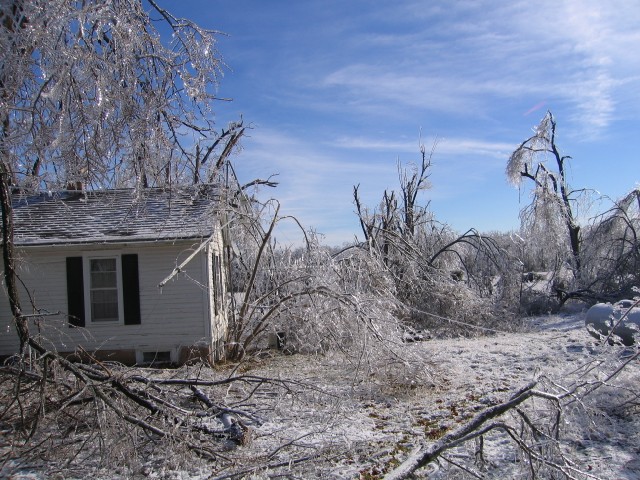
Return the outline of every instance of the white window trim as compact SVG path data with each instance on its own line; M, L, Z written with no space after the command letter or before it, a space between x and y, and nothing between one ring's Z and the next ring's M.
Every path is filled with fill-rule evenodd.
M83 272L85 316L87 325L96 326L105 326L124 325L124 309L122 277L122 272L121 253L118 251L103 251L99 252L94 252L83 254ZM91 309L91 279L90 260L95 259L100 259L103 258L116 258L116 274L118 301L118 321L93 321Z

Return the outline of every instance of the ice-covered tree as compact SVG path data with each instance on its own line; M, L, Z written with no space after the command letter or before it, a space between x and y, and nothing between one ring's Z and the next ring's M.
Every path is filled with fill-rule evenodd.
M575 275L579 276L582 262L581 255L581 247L582 241L581 228L576 215L577 196L583 190L572 190L568 183L567 172L568 160L572 158L561 154L556 143L556 121L550 111L545 116L534 130L534 134L522 142L514 151L509 158L506 169L506 175L509 182L518 187L527 180L533 183L531 204L522 210L521 215L522 227L526 234L539 237L537 241L547 245L556 245L558 250L568 252L568 261Z
M640 188L635 188L618 200L606 211L595 217L584 233L583 255L586 260L583 267L583 277L588 281L587 286L591 290L599 293L600 300L616 300L622 298L631 298L635 295L632 288L640 286Z
M236 124L221 133L215 132L212 108L222 64L216 48L216 32L204 29L188 20L175 17L153 0L72 1L66 0L0 0L0 202L2 209L5 286L8 290L22 345L29 337L18 299L13 268L11 206L12 187L55 188L82 183L86 189L128 185L142 187L200 180L204 170L217 164L210 158L212 150L233 148L243 126Z
M463 328L469 331L468 318L477 323L489 323L495 320L493 313L497 306L504 303L505 292L510 289L504 287L505 280L511 275L507 273L511 260L494 240L471 228L460 235L447 225L438 221L429 208L430 201L423 201L420 194L429 188L435 145L429 152L420 142L420 161L415 164L398 165L399 190L385 190L377 207L372 209L364 206L357 185L353 190L354 203L365 240L360 246L366 248L372 256L377 257L393 280L396 298L408 309L401 315L409 322L419 327L440 328L443 317L458 319Z

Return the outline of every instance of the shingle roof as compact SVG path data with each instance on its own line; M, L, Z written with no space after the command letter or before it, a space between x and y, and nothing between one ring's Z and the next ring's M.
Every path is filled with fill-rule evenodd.
M120 189L97 191L67 191L32 194L13 192L14 221L14 241L17 246L40 245L129 242L138 241L157 241L208 237L213 233L217 221L216 212L219 205L219 196L215 188L209 184L191 187L168 189L155 188L142 190Z

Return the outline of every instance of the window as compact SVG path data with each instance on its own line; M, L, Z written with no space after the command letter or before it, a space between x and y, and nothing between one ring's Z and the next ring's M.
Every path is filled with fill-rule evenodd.
M142 364L160 364L171 363L172 359L171 358L171 351L160 351L156 352L152 351L148 352L142 352Z
M85 319L96 324L121 323L125 325L141 325L139 277L138 272L138 254L109 255L101 254L101 256L67 257L66 264L67 295L69 322L69 327L85 327Z
M119 312L118 278L117 258L93 258L89 259L90 297L91 319L94 322L118 322L120 317Z

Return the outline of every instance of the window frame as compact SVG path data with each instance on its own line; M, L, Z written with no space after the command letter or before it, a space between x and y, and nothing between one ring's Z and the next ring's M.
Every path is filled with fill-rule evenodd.
M110 251L92 252L83 255L83 263L84 301L86 324L88 326L105 326L124 325L124 303L122 273L122 261L120 252ZM97 259L115 259L116 269L117 298L118 308L118 320L103 320L95 321L92 314L91 283L91 260Z

